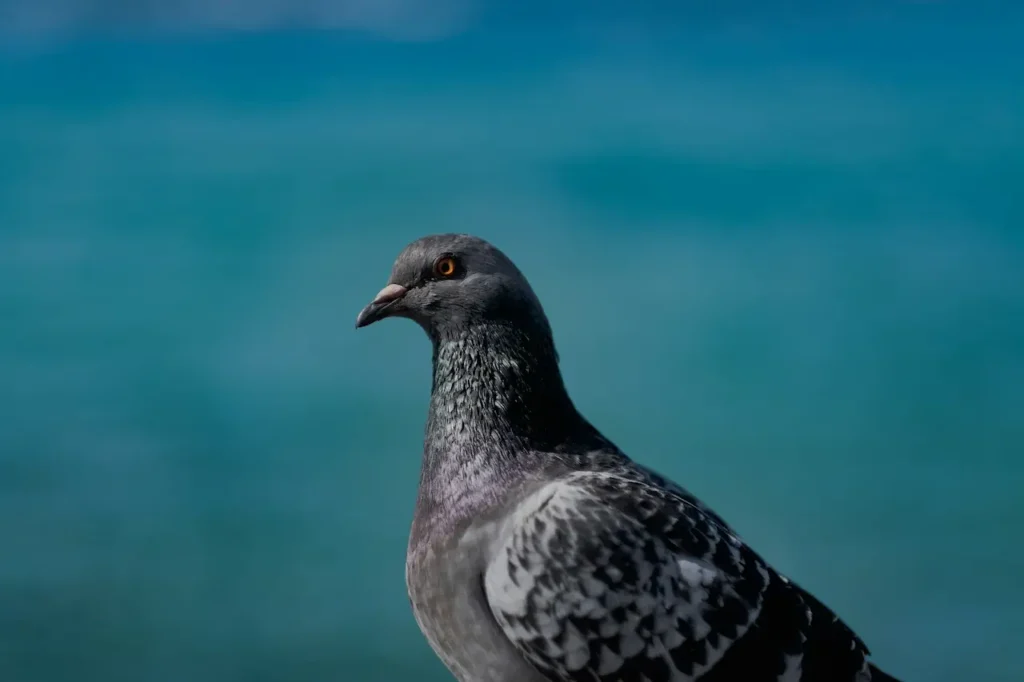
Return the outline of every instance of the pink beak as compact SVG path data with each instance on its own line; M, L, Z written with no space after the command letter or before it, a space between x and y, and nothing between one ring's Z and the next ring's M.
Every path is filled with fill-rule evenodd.
M364 327L386 317L386 310L395 302L401 299L408 291L406 287L393 283L386 286L375 296L371 303L364 308L357 317L356 324L356 328Z

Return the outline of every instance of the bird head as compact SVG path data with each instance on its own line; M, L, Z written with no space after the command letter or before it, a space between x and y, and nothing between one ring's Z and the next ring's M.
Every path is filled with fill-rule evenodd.
M389 317L403 317L415 321L434 339L444 338L481 324L508 324L523 328L538 327L550 335L550 330L539 301L523 274L500 250L482 239L467 234L439 234L421 238L408 245L397 257L387 284L358 315L355 327L360 328Z

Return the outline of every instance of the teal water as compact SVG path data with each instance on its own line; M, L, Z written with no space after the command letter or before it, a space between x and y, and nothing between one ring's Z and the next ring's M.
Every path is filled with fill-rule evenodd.
M1024 22L1010 18L851 23L843 32L790 25L708 26L653 37L585 30L473 33L438 42L393 43L327 33L82 40L0 55L0 679L6 682L240 680L439 681L449 679L418 632L404 594L403 563L429 385L430 351L422 332L404 321L353 331L354 314L385 281L393 258L408 240L433 231L471 231L493 240L516 260L534 284L552 320L568 385L583 412L634 457L663 471L707 500L774 564L816 593L862 634L883 666L907 682L1019 682L1024 676L1019 614L1024 604L1024 232L1024 54L1016 41Z

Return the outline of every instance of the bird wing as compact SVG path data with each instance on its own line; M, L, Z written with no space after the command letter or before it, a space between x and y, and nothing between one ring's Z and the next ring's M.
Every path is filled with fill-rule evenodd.
M548 679L566 682L682 682L699 678L704 682L818 682L868 682L867 647L823 605L770 567L715 516L679 489L652 480L642 473L579 472L546 485L521 503L508 521L500 545L484 576L484 590L494 617L514 646Z

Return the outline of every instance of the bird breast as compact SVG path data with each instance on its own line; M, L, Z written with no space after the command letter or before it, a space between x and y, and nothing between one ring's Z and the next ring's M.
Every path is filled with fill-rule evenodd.
M415 618L430 645L459 682L547 682L517 651L496 622L488 605L483 587L482 576L501 532L500 522L493 520L480 520L444 540L419 543L411 541L406 566L407 586Z

